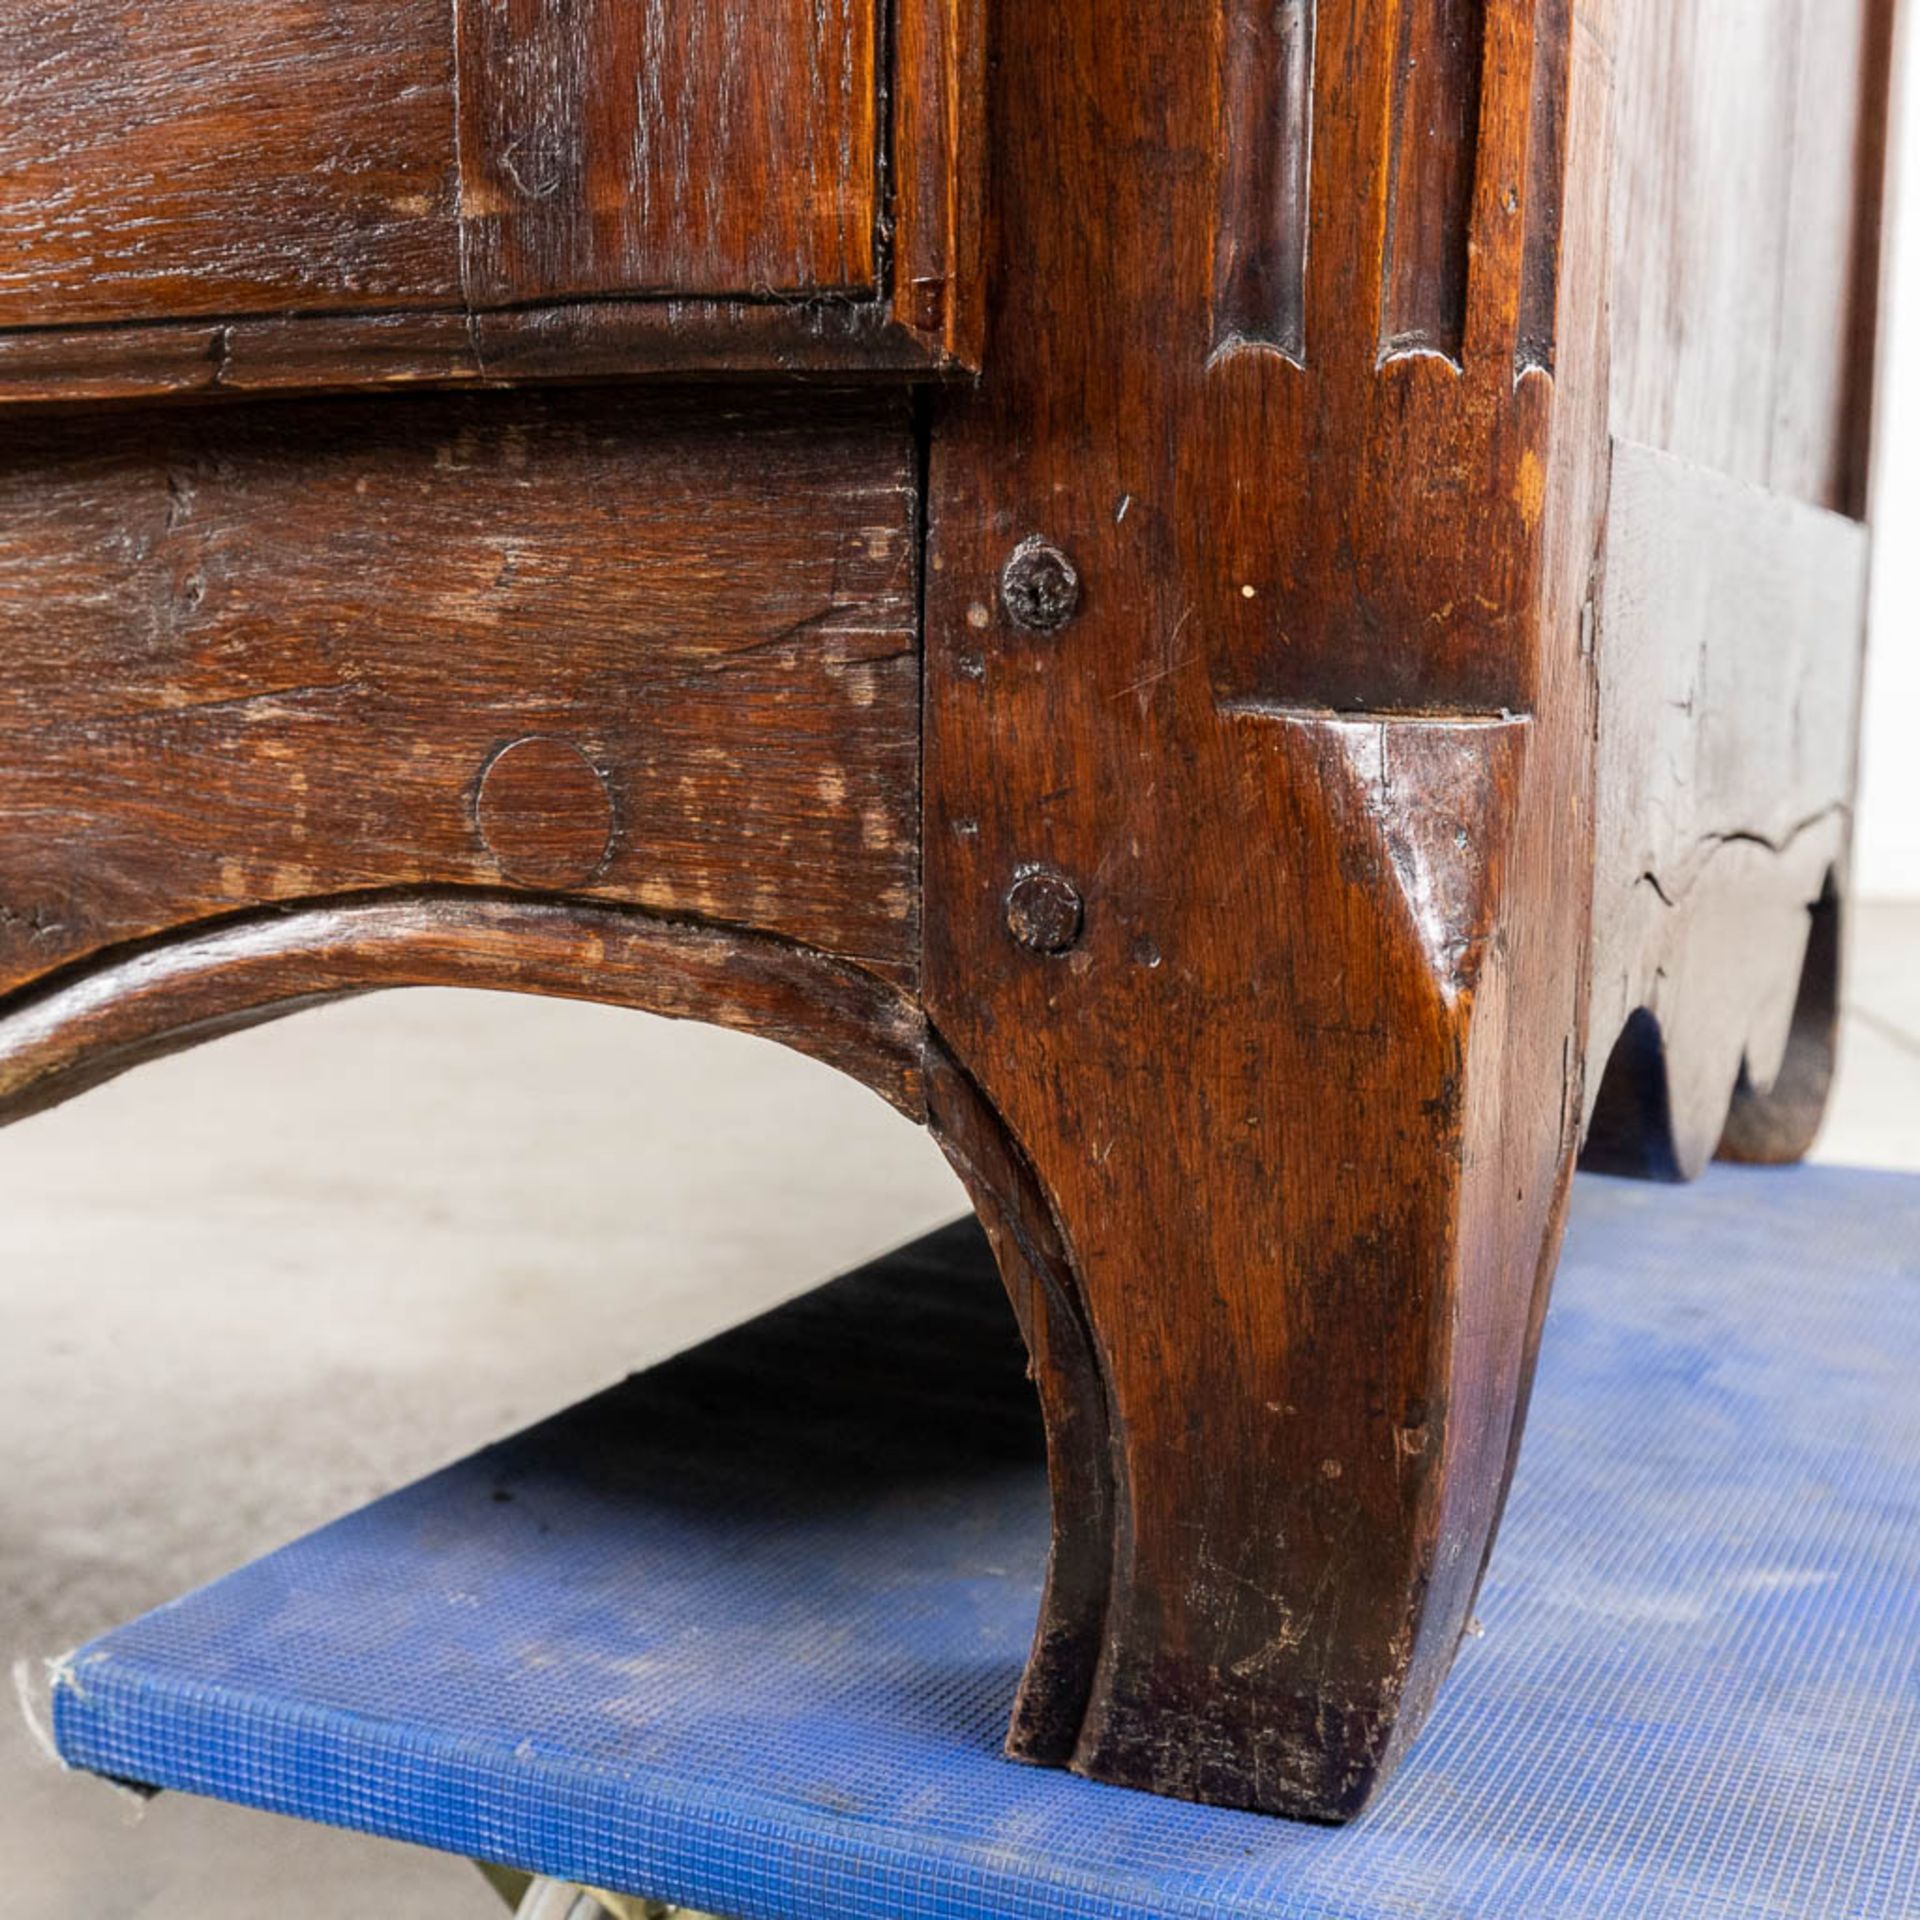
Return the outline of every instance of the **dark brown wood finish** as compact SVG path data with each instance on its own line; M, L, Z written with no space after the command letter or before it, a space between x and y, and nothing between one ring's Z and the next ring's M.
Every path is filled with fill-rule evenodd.
M415 889L405 894L304 902L284 910L240 915L67 973L8 1000L0 1010L0 1122L11 1122L69 1099L143 1062L328 1001L373 990L418 986L459 986L606 1002L675 1018L697 1018L776 1039L852 1075L916 1121L926 1118L926 1030L911 998L868 971L779 938L667 920L639 910L493 891Z
M0 328L273 313L304 307L344 310L443 304L459 290L459 188L450 141L456 82L445 0L254 0L239 9L190 0L155 7L99 7L62 0L19 0L0 10Z
M590 0L558 8L545 0L463 0L457 7L463 285L477 306L637 292L773 295L872 288L878 271L878 12L873 0Z
M666 300L584 303L487 313L432 312L334 317L294 316L217 323L0 334L0 405L52 406L159 398L241 398L265 395L697 376L773 375L842 383L850 376L927 377L929 346L875 303L768 303Z
M1031 1350L1052 1453L1055 1554L1012 1750L1132 1786L1329 1820L1363 1807L1418 1730L1468 1620L1513 1463L1575 1154L1656 1175L1804 1150L1828 1079L1849 832L1890 0L1529 0L898 0L714 6L463 0L456 16L275 0L221 77L198 0L131 27L41 0L0 27L0 51L82 53L17 85L20 225L0 231L1 395L67 411L12 419L0 470L0 1118L49 1102L151 1053L334 994L423 981L523 986L745 1024L844 1065L936 1131L986 1219ZM707 377L684 390L263 401L299 388L617 378L667 370ZM980 368L926 394L722 386L714 375L927 374ZM232 150L238 100L280 113L258 180L173 162ZM230 407L107 413L133 395L257 396ZM106 93L124 70L146 107L114 148ZM275 227L273 182L316 161ZM78 128L69 202L49 153Z
M1073 1759L1090 1678L1101 1656L1114 1547L1113 1437L1100 1358L1082 1308L1072 1261L1045 1191L1030 1164L980 1090L931 1034L926 1042L926 1117L968 1193L987 1232L1023 1334L1045 1421L1054 1528L1047 1579L1028 1665L1012 1710L1008 1748L1025 1759L1063 1766Z
M875 0L650 0L556 8L538 0L268 1L235 14L199 1L120 13L34 0L0 18L0 70L9 74L8 111L0 137L0 326L467 303L487 307L605 294L787 295L873 288L880 218Z
M975 364L979 348L980 20L977 0L664 0L559 8L534 0L376 6L369 0L270 0L235 19L199 0L125 17L45 0L0 15L0 402L180 393L728 370L918 371Z
M1071 1747L1016 1727L1015 1744L1109 1780L1331 1819L1364 1805L1422 1720L1466 1621L1510 1472L1583 1109L1587 1039L1603 1060L1627 1015L1675 1024L1683 1164L1712 1149L1735 1093L1753 1116L1783 1055L1812 902L1842 846L1859 615L1859 540L1816 504L1840 496L1857 368L1858 241L1833 246L1878 159L1857 137L1867 75L1828 48L1793 117L1824 150L1801 197L1768 199L1720 232L1712 169L1644 123L1621 68L1672 9L1336 0L1275 16L1149 0L1115 33L1101 8L1031 9L997 9L994 307L986 383L942 417L931 466L927 657L926 998L937 1029L1023 1146L1055 1217L1107 1401L1113 1551L1100 1640ZM1776 355L1767 480L1809 507L1703 472L1666 508L1644 501L1645 462L1611 442L1656 329L1714 319L1729 275L1768 290L1767 326L1820 366ZM1651 936L1617 901L1621 854L1665 802L1673 855L1733 846ZM1081 582L1076 616L1038 632L1000 575L1018 541L1057 545ZM1690 777L1638 772L1667 729L1649 713L1708 647L1720 725L1685 730ZM1688 618L1756 543L1785 541L1759 580L1793 579L1756 632L1730 611ZM1706 204L1727 264L1701 289L1647 279ZM1614 156L1632 143L1689 202L1686 214L1620 186ZM1805 20L1783 6L1744 59L1792 72ZM1588 927L1597 905L1611 982L1596 1003ZM1701 113L1720 100L1704 57L1680 84ZM1690 933L1701 943L1696 990L1668 980ZM1291 143L1290 160L1251 160L1246 138ZM1713 416L1713 394L1686 392L1674 419ZM1671 564L1640 553L1657 528L1677 546ZM1739 686L1742 640L1769 658ZM1714 976L1740 942L1737 991Z
M987 10L982 0L894 0L891 15L894 55L886 104L892 131L892 307L895 324L954 368L978 369L982 364L986 307L985 252L985 194L989 168L986 110Z
M928 580L927 997L934 1022L1026 1148L1058 1217L1109 1398L1117 1521L1102 1641L1070 1759L1086 1772L1158 1790L1336 1818L1360 1806L1423 1711L1463 1625L1494 1517L1575 1137L1584 896L1555 877L1584 871L1580 794L1587 707L1574 615L1592 548L1591 439L1568 435L1566 479L1549 470L1550 380L1517 378L1533 62L1528 8L1490 6L1445 122L1478 128L1467 195L1457 165L1394 167L1437 104L1408 98L1392 6L1317 8L1310 217L1296 354L1282 300L1270 327L1215 312L1222 225L1246 206L1221 139L1239 48L1203 58L1181 5L1161 0L1112 34L1096 9L999 10L996 293L987 385L935 435ZM1079 617L1051 636L1020 631L995 588L1008 547L1029 532L1059 543L1085 582ZM1033 952L1008 936L1007 889L1040 862L1084 898L1084 930L1065 952ZM1406 224L1439 223L1431 270L1390 264ZM1097 229L1057 217L1073 205L1105 209Z
M15 428L0 449L0 710L22 716L0 774L0 989L181 924L279 902L362 891L513 883L772 933L910 983L917 956L917 668L911 447L903 400L844 396L827 409L774 397L711 408L676 399L581 395L161 413Z

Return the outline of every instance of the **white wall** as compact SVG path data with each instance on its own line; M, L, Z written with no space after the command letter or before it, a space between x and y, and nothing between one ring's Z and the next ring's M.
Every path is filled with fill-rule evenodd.
M1879 396L1875 516L1877 536L1867 684L1856 882L1861 895L1920 899L1920 124L1920 23L1909 18L1905 28L1899 103L1901 127L1893 172L1887 321Z

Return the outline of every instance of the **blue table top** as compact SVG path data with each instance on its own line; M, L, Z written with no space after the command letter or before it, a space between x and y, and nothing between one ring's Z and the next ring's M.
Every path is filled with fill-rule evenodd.
M999 1740L1034 1620L1048 1527L1039 1435L1010 1322L971 1228L950 1230L342 1520L88 1646L61 1667L53 1695L58 1745L72 1764L756 1920L1275 1920L1431 1916L1890 1916L1920 1913L1920 1180L1846 1172L1717 1170L1689 1191L1581 1181L1515 1491L1470 1637L1426 1735L1370 1814L1339 1831L1167 1802L1007 1762Z

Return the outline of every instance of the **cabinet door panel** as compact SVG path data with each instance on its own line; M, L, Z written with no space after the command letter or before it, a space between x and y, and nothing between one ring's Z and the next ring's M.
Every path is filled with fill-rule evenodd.
M574 300L881 298L878 0L323 0L253 0L237 9L195 0L107 9L83 0L24 0L0 9L0 331L439 309L450 313ZM929 161L938 171L950 146L943 124Z
M460 135L469 290L482 305L646 290L753 295L872 286L877 182L874 0L628 0L475 0L460 10Z
M97 6L86 0L24 0L0 7L0 327L76 326L116 321L433 305L459 296L458 187L451 138L455 76L445 0L250 0L238 7L186 0L151 6Z

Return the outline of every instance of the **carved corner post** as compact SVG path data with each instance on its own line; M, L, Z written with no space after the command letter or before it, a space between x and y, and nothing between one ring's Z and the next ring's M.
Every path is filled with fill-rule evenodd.
M1605 35L1575 36L1567 0L1134 0L1036 8L1002 0L993 15L994 251L986 378L936 417L929 484L924 851L927 1009L979 1109L996 1113L1025 1157L1062 1277L1041 1308L1035 1362L1056 1423L1056 1568L1013 1749L1150 1790L1330 1820L1356 1812L1419 1725L1464 1628L1504 1491L1580 1122L1593 780L1589 589L1604 488ZM1034 1326L1034 1236L1002 1256ZM935 1084L933 1121L951 1144L964 1127ZM1085 1515L1059 1496L1089 1476L1101 1484Z

